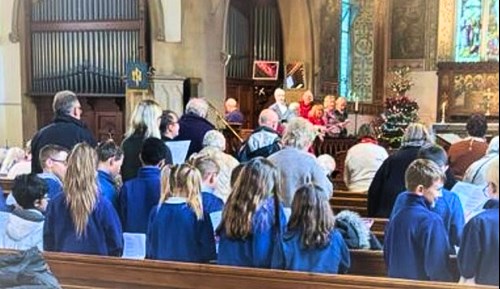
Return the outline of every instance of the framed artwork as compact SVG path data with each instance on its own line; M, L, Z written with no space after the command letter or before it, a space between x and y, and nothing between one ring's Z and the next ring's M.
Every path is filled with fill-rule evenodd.
M291 89L305 89L306 87L306 78L304 64L303 62L296 62L286 65L285 69L286 73L285 80L285 85L286 89L290 90Z
M253 79L256 80L267 80L274 81L278 79L279 71L279 62L277 61L254 61L253 70Z

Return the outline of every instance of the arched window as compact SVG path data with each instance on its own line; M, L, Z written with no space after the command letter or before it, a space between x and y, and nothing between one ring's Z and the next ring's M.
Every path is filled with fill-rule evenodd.
M351 80L352 82L352 53L351 55L352 41L352 25L358 13L357 6L352 3L351 4L351 0L342 0L341 12L340 15L341 19L340 44L340 55L339 84L339 95L347 97L352 89Z
M459 0L457 4L455 55L456 62L474 62L495 60L499 61L499 0Z

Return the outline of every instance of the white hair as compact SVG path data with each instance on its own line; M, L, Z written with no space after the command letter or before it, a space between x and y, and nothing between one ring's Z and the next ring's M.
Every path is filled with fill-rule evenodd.
M188 103L186 107L186 114L194 114L200 117L204 118L208 115L209 106L205 99L199 98L192 98Z
M317 160L319 164L324 171L326 175L328 175L332 173L336 168L336 162L334 158L331 155L325 154L318 157Z
M296 148L300 150L307 149L313 142L317 135L317 133L314 127L310 122L303 118L299 117L293 119L287 124L283 138L283 142L285 146Z
M211 147L219 149L223 152L226 148L226 140L223 134L220 132L216 130L211 130L205 134L202 145L204 146L202 147Z

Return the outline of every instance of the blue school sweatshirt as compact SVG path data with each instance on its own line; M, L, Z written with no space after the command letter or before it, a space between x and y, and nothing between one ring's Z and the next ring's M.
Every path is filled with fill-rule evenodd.
M284 234L281 244L275 245L271 267L274 269L280 269L296 271L300 271L318 273L327 273L331 274L346 273L350 266L350 257L349 250L342 236L337 230L333 230L330 235L330 244L323 248L307 249L302 245L301 236L301 231L295 230Z
M430 206L423 197L412 194L407 194L407 196L401 203L400 209L390 219L386 229L384 245L384 257L388 272L388 277L397 278L428 281L452 281L452 276L450 272L450 251L447 233L442 218L436 213L430 210Z
M215 237L211 221L209 214L205 213L202 220L198 220L196 215L186 202L185 198L170 198L158 208L153 208L151 215L147 236L147 255L149 259L186 262L205 263L216 259Z
M202 186L202 194L201 192L202 200L203 211L209 214L222 211L224 207L224 202L218 197L214 194L214 190L204 186Z
M50 201L48 205L44 227L44 250L47 251L73 253L109 256L121 256L123 248L123 243L121 226L117 215L110 202L104 198L98 198L93 211L89 216L88 223L85 232L81 237L77 236L73 221L64 194L60 194Z
M102 170L98 170L98 174L97 176L99 188L102 195L104 197L109 201L110 201L114 208L118 210L118 194L114 179L111 174L107 172Z
M54 174L50 173L41 173L37 175L37 176L45 182L48 188L48 192L47 193L49 200L54 198L58 195L63 193L63 184L61 180Z
M499 286L499 200L490 200L485 207L485 211L472 218L465 227L460 250L458 256L458 263L460 272L463 277L469 279L475 277L476 284L490 285Z
M442 192L442 197L438 198L435 205L431 210L441 216L446 229L448 233L449 243L452 254L456 254L455 247L459 247L465 222L464 213L461 202L457 195L450 191L443 189ZM395 203L391 216L392 216L401 210L404 205L411 194L406 192L399 195Z
M245 239L232 239L226 236L223 224L221 224L218 258L218 264L223 265L247 267L266 268L271 267L273 249L278 237L278 230L284 231L286 224L286 219L282 204L280 204L280 227L275 227L275 214L274 201L273 197L269 197L262 203L253 216L251 234Z
M119 213L124 232L133 233L139 233L146 234L147 232L150 213L153 207L157 206L159 202L161 193L161 170L157 167L147 166L139 169L136 177L124 183L119 196Z
M6 200L4 194L4 193L1 187L0 188L0 212L11 212L6 204Z

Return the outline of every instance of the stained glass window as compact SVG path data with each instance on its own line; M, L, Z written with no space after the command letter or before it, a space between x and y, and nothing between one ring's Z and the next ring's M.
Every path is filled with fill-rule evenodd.
M339 95L347 97L349 92L351 88L351 16L351 7L350 0L342 0L341 13L341 31L340 35L341 41L340 53L339 90Z
M489 60L498 60L499 52L498 36L499 26L499 13L498 8L499 0L457 0L457 11L455 51L455 60L459 62L475 62Z

